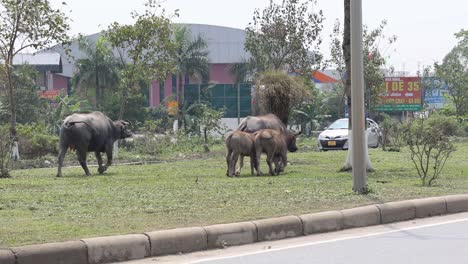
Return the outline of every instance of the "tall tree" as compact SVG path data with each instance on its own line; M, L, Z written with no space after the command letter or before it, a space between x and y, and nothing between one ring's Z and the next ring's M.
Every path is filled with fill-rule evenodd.
M377 96L380 90L383 79L383 71L382 67L385 63L384 55L379 46L380 40L384 37L383 30L386 24L385 19L378 28L370 31L365 26L363 29L363 47L364 75L367 93L370 99L375 102L378 98ZM351 118L351 34L350 13L351 11L350 0L344 0L344 21L343 40L341 44L342 52L342 56L339 56L339 39L335 38L332 42L332 55L339 71L346 70L340 74L344 80L344 90L348 112L349 120L349 130L352 131ZM344 170L352 170L351 157L351 153L352 143L350 142L350 146L345 163L341 169ZM335 24L334 33L335 37L340 35L339 25ZM373 169L367 152L367 170L373 170ZM396 36L392 36L387 39L389 45L396 41ZM348 140L352 140L350 136Z
M168 73L175 71L175 65L174 60L176 48L175 42L171 40L172 30L170 18L165 15L165 11L157 1L151 0L147 0L145 13L141 14L132 11L132 17L136 22L132 25L122 25L117 22L112 23L105 34L114 49L115 47L118 52L118 60L121 68L120 73L120 81L119 85L120 93L120 104L119 119L122 119L125 113L127 101L130 92L137 88L141 80L146 81L148 83L153 80L163 80L167 77Z
M316 66L321 62L322 56L318 50L321 40L320 35L322 28L323 15L321 10L317 13L312 12L312 7L316 4L316 0L307 0L301 4L296 0L283 0L281 4L277 4L270 0L270 4L263 11L255 10L253 20L246 28L246 39L245 48L251 55L252 65L255 65L257 72L262 72L268 70L278 70L298 73L308 75L314 66Z
M108 87L113 87L118 81L118 70L116 61L107 41L102 37L99 38L96 43L91 43L87 37L80 36L78 40L80 50L84 51L86 58L78 60L76 66L76 70L72 82L76 91L83 90L86 97L89 86L95 88L95 107L101 111L104 89Z
M6 88L8 94L10 107L10 134L13 142L17 142L16 119L17 112L16 95L17 86L13 77L13 59L18 53L27 49L39 49L44 48L54 43L65 43L69 42L69 38L66 33L69 28L68 19L62 11L52 8L48 0L0 0L0 54L3 64L0 68L1 72L0 74L1 80Z
M456 35L460 42L445 56L441 64L435 63L435 68L437 76L441 78L445 83L449 92L449 95L455 107L455 111L457 119L460 123L462 121L460 117L468 112L468 30L462 30Z
M209 69L207 45L206 41L199 35L195 38L192 38L190 30L183 26L175 26L175 32L176 55L175 59L176 63L176 73L178 81L177 84L179 108L183 110L185 106L185 92L184 92L185 76L198 79L199 81L206 82L209 77ZM184 115L183 111L182 115Z

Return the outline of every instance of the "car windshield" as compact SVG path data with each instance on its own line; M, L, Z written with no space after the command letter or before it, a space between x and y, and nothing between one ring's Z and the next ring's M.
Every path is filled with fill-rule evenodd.
M340 119L336 121L331 124L328 128L329 129L348 129L348 119Z

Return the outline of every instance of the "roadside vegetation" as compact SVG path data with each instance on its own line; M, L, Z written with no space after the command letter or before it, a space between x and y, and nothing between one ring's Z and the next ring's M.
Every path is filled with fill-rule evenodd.
M216 224L295 214L309 213L400 200L468 192L468 164L465 159L468 154L468 141L460 139L455 145L457 149L446 163L445 168L432 187L423 187L411 161L409 148L405 147L399 152L385 152L380 149L370 149L369 153L372 158L376 171L369 173L369 195L357 195L351 190L352 176L350 172L338 172L338 166L346 156L346 151L317 152L315 139L300 138L298 142L300 151L289 155L290 164L283 175L273 176L251 177L246 168L239 178L225 177L226 169L223 145L218 142L210 153L180 152L174 155L172 160L150 165L126 166L113 166L103 175L97 175L95 166L91 168L92 176L84 176L81 168L65 168L63 178L55 178L55 168L16 170L11 172L11 178L0 180L0 218L2 222L0 229L0 246L13 246L55 241L62 241L97 236L136 233L170 228ZM263 160L260 166L266 166Z

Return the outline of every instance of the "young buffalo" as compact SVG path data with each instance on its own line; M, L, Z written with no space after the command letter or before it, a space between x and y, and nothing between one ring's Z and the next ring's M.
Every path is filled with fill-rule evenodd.
M260 159L261 153L266 153L267 157L266 161L268 165L270 175L279 175L280 172L283 171L287 164L287 152L288 150L286 142L287 138L282 132L276 130L270 129L262 129L255 134L255 139L256 159L258 164ZM257 168L257 176L262 174L259 168ZM272 167L272 162L276 163L274 171Z
M240 131L235 131L227 137L225 141L226 147L226 153L227 171L226 175L230 177L234 176L240 176L241 170L243 166L243 160L244 156L250 156L251 171L251 175L254 175L254 168L257 169L258 167L258 163L256 159L255 142L255 135L253 134ZM240 164L239 169L235 172L235 167L240 155Z

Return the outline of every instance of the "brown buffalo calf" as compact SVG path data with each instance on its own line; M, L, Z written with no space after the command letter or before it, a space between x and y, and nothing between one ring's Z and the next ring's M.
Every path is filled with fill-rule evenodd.
M256 161L258 165L260 159L261 153L266 153L267 156L266 161L269 167L269 175L277 175L286 167L287 163L287 152L288 150L286 142L286 136L281 132L276 130L270 129L262 129L255 134L255 139ZM257 164L257 176L262 174ZM274 171L272 167L272 162L276 163Z
M251 171L251 175L254 175L254 168L256 169L258 167L256 159L255 142L255 138L254 134L244 132L240 131L235 131L227 137L225 141L226 147L226 160L228 169L227 170L227 176L232 177L233 175L238 176L240 175L243 164L243 156L250 156ZM239 168L236 172L235 169L236 163L240 156L240 164Z

